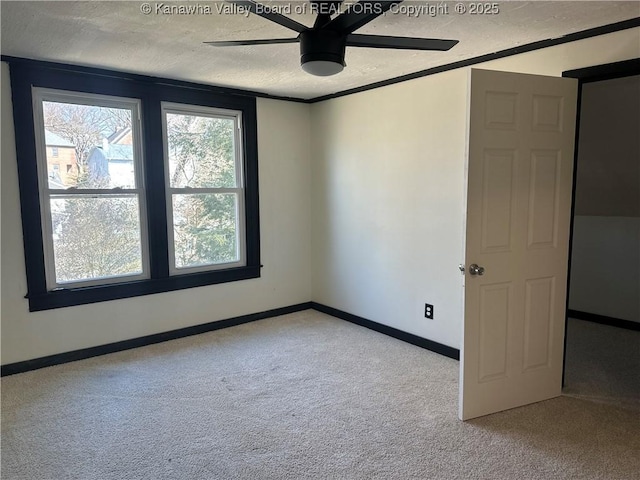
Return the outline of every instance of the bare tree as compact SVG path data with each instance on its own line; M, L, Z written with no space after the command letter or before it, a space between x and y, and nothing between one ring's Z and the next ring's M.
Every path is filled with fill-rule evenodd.
M75 199L53 200L52 204L56 277L58 281L76 281L118 275L142 272L141 250L137 203L133 198L89 198L83 196Z
M132 197L97 196L83 195L79 189L71 198L51 198L51 205L56 279L61 282L81 280L133 273L141 270L141 241L138 202ZM103 178L92 178L88 161L93 148L103 146L103 139L131 125L131 110L56 102L43 102L44 128L75 144L77 170L73 183L78 187L109 188L109 174L102 172Z
M76 159L80 173L84 172L89 154L93 147L101 146L103 138L123 128L131 126L131 112L125 109L100 107L56 102L43 102L44 124L46 129L68 140L75 145Z

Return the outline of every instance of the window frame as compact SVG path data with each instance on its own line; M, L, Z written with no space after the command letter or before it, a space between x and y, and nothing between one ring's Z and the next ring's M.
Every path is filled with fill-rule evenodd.
M260 244L256 96L210 86L86 67L81 67L21 59L9 59L10 71L25 260L27 279L29 311L37 311L140 296L260 277ZM90 95L101 95L139 100L142 125L141 146L144 154L142 180L145 187L144 196L149 257L149 278L88 286L76 286L52 290L47 287L42 222L41 196L39 189L33 98L32 91L34 87ZM217 108L242 112L242 139L244 186L246 260L243 266L185 273L171 275L169 266L164 155L161 102Z
M48 88L32 87L34 127L40 201L43 244L45 259L45 278L48 291L81 287L97 286L128 281L149 279L149 259L144 178L144 157L141 143L142 129L140 114L140 100L120 97L72 92ZM51 189L48 185L48 170L46 148L43 102L70 103L82 105L124 109L131 111L135 181L135 188L119 189ZM56 276L51 204L53 198L83 198L91 195L114 197L135 195L138 203L142 271L138 274L116 275L92 279L66 282L58 282Z
M237 195L236 216L238 231L237 236L237 248L238 260L233 262L182 267L176 267L175 248L169 248L169 275L178 275L191 272L196 272L244 266L246 261L245 220L244 192L245 188L243 161L243 152L241 139L242 133L242 111L237 111L217 108L197 106L163 101L161 103L165 177L165 182L168 236L168 245L175 245L173 222L173 196L183 194L232 193L227 190L239 191ZM232 188L172 187L170 176L168 137L167 114L189 115L203 117L232 119L234 123L234 155L236 187Z

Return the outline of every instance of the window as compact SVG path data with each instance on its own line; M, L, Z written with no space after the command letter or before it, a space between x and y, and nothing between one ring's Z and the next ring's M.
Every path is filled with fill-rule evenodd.
M242 265L244 261L242 187L242 154L238 140L241 112L237 112L167 103L162 104L165 153L165 171L167 187L167 202L169 233L171 273L226 267L230 265Z
M59 156L59 152L58 147L52 147L52 155L53 157L57 157Z
M11 61L11 74L29 301L30 311L62 307L260 277L255 98L226 94L205 86L96 70L15 60ZM66 171L62 173L54 151L62 158L63 149ZM53 141L65 147L48 148Z
M67 287L97 285L149 277L144 223L144 199L141 177L140 123L132 119L139 119L139 100L72 93L54 90L34 88L34 120L39 179L49 178L39 182L40 204L47 289L51 290ZM67 139L74 149L79 168L79 175L60 178L60 167L45 156L46 131ZM108 138L113 132L123 128L132 129L134 142L130 145L109 145ZM130 163L129 175L114 175L112 166L113 162Z

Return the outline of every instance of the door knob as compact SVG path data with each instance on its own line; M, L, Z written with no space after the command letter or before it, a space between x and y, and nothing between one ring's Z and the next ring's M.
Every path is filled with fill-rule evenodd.
M485 270L484 267L479 266L476 264L471 264L469 267L469 273L472 275L476 275L481 276L483 275Z

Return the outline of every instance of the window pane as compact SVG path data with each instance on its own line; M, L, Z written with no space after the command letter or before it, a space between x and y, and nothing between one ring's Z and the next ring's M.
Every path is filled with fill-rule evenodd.
M190 187L195 188L236 188L235 154L234 149L234 130L235 120L226 118L216 118L201 116L166 113L170 186L176 188Z
M237 234L237 194L178 194L172 196L175 262L175 267L180 268L234 262L239 260Z
M132 130L132 112L128 109L45 101L43 103L44 131L49 188L135 188L134 157ZM66 166L61 170L60 165Z
M52 230L56 279L57 283L88 280L123 275L133 275L142 273L142 255L138 198L134 195L121 197L93 197L79 195L74 198L52 198L50 203L52 219Z

